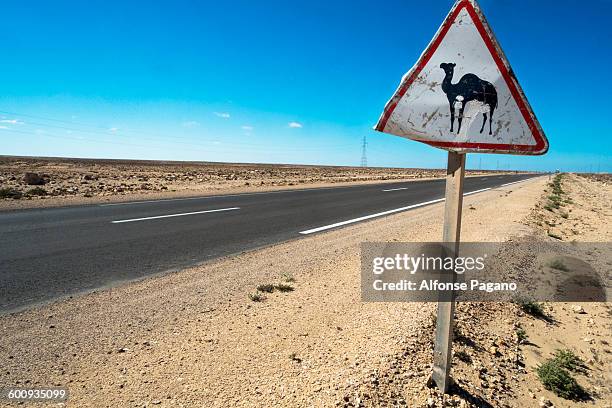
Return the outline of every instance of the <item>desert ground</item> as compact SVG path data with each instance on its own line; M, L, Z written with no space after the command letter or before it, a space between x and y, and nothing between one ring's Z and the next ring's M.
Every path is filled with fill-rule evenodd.
M343 184L359 184L414 180L440 177L444 175L444 170L393 168L316 166L180 162L46 158L0 157L0 210L109 202L216 194L228 194L285 189L322 187ZM468 176L503 172L467 171Z
M611 334L611 303L548 303L541 306L548 319L533 317L515 303L460 303L457 308L457 325L452 376L455 380L451 395L444 396L427 384L431 371L435 303L363 303L360 297L360 243L371 241L437 242L442 233L443 205L439 204L229 257L171 274L148 279L0 317L0 359L3 363L0 383L9 386L68 386L71 397L65 405L74 407L313 406L375 407L379 406L444 407L612 406ZM612 238L610 179L565 175L562 184L566 202L558 208L550 208L551 180L547 176L465 197L462 240L497 242L522 239L607 242ZM557 348L570 349L583 361L585 370L574 375L590 399L576 402L562 398L543 387L535 371ZM257 292L258 285L286 285L291 289Z

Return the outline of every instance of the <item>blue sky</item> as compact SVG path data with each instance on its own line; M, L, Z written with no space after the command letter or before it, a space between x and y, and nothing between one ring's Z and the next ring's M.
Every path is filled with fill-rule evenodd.
M450 9L452 1L274 1L55 1L8 1L3 3L2 54L0 69L0 154L152 159L359 165L363 135L368 139L368 163L374 166L445 167L445 152L415 142L376 132L371 129L404 73L412 66ZM468 168L516 168L536 170L612 171L612 125L609 111L612 29L608 20L612 12L612 1L600 0L585 2L563 1L483 0L479 1L551 143L548 155L540 157L474 154L468 156Z

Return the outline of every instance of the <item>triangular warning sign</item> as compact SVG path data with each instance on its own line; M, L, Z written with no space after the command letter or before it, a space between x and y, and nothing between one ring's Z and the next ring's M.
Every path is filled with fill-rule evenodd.
M475 0L458 0L431 42L412 69L403 77L400 86L386 106L375 128L379 131L420 141L443 149L468 152L508 153L537 155L547 153L548 142L506 58Z

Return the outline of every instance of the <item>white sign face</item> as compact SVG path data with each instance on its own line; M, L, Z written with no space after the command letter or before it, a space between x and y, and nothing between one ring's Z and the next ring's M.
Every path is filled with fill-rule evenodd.
M479 152L525 154L537 155L547 153L548 142L519 85L505 57L475 0L458 0L431 42L414 67L404 76L398 89L388 103L375 128L380 131L423 142L444 149L465 152Z

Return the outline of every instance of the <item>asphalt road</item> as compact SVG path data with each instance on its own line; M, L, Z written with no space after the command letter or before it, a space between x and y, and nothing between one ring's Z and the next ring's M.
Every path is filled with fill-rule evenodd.
M56 208L0 212L0 313L18 310L32 304L166 271L179 269L211 259L344 226L440 201L444 194L444 179L425 181L255 193ZM491 175L466 178L465 193L492 188L533 177L533 175Z

